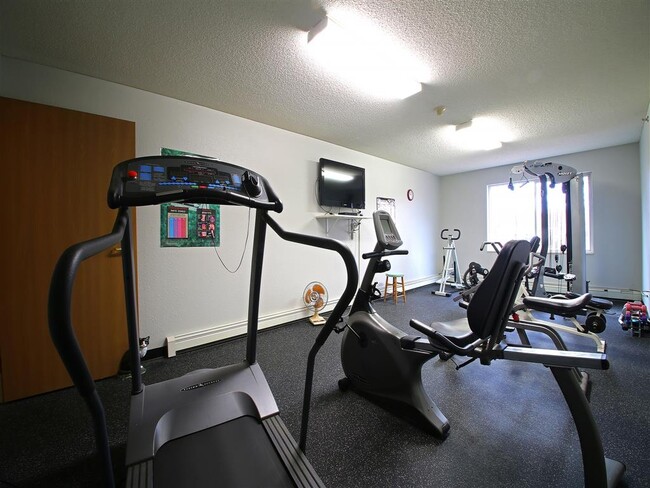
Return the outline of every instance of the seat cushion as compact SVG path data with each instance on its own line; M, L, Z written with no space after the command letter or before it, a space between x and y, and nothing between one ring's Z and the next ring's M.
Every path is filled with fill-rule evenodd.
M462 347L476 340L478 338L471 332L467 318L456 319L456 320L441 322L435 322L430 325L431 328L446 337L452 342L458 346Z
M584 294L572 299L535 297L524 297L523 303L528 307L538 311L560 315L574 315L581 311L589 302L591 299L591 294Z

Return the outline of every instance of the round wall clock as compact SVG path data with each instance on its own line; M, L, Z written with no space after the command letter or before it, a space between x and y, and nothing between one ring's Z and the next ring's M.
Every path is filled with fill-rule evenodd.
M412 201L414 197L414 193L412 189L408 189L407 193L407 197L409 201Z

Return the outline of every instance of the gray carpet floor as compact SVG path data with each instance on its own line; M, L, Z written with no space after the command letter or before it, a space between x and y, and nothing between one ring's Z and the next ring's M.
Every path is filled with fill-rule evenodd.
M334 333L319 355L316 366L307 454L325 484L331 487L578 487L583 485L582 462L575 425L550 371L540 365L497 360L487 367L475 362L457 371L453 361L430 360L423 368L423 385L451 423L450 435L443 443L394 410L355 393L338 391L337 381L343 376L339 356L341 336ZM101 486L93 456L94 442L84 404L74 389L68 389L0 405L0 479L12 486L39 487L80 487ZM636 337L622 330L617 321L621 303L607 316L608 327L601 335L607 342L611 369L591 372L593 387L591 406L602 436L605 454L628 465L623 487L650 487L650 336ZM297 440L299 435L306 355L320 329L301 321L261 332L258 344L258 359L278 402L283 419ZM150 384L200 368L213 367L241 361L244 357L245 340L237 339L180 354L174 359L157 358L145 361L144 382ZM465 314L452 299L431 295L432 286L407 291L407 303L373 302L379 313L396 326L412 334L407 323L411 317L427 322L461 317ZM106 407L117 479L123 481L130 381L122 376L100 381L97 385ZM574 348L590 350L590 341L569 341ZM538 347L551 346L545 338L533 338Z

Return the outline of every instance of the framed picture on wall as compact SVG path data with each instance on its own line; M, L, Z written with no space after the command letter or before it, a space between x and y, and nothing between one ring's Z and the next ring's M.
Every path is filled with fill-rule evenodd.
M376 197L376 210L383 210L389 213L394 221L396 220L396 201L394 198L380 197Z
M160 239L161 247L220 247L220 206L213 204L184 204L175 203L160 205L161 212ZM161 156L171 156L208 157L184 151L166 148L161 148Z

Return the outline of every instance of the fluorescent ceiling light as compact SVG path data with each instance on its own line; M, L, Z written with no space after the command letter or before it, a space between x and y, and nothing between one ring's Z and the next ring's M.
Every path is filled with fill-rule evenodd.
M403 99L422 91L422 85L415 77L410 74L411 68L405 65L404 58L394 57L375 43L350 30L346 30L330 18L326 17L308 33L308 45L311 52L330 68L366 91L379 97Z
M456 126L456 135L460 140L463 145L470 149L477 149L490 150L502 147L502 143L494 131L484 124L478 124L474 121L470 121Z
M330 180L343 182L352 181L354 178L354 176L346 172L328 169L324 169L323 172L323 177Z

